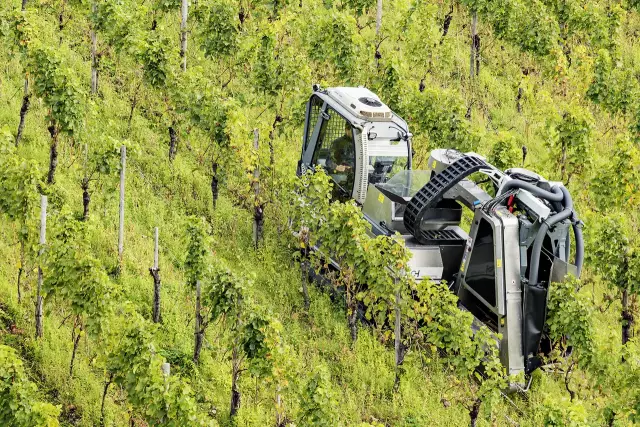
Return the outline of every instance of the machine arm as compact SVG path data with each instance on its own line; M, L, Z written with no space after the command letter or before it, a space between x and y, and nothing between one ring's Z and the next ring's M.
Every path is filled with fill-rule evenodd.
M421 223L430 208L434 208L444 197L445 193L470 175L483 169L488 169L491 167L478 157L472 156L462 156L443 170L432 177L411 199L407 205L403 220L406 228L419 242L424 243L425 239L421 227Z

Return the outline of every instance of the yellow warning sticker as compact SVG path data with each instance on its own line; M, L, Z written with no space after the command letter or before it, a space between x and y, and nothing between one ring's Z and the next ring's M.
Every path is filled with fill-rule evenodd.
M379 194L378 197L378 201L381 203L385 202L384 201L384 196L383 194Z
M502 266L502 261L499 257L496 261L496 264L497 268L501 268Z
M436 163L437 165L436 160L434 160L432 164L432 169L435 169L436 167Z

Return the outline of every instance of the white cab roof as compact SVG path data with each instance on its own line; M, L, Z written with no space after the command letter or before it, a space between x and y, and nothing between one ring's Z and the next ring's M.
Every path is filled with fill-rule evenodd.
M355 116L368 121L391 121L394 115L390 108L386 105L371 91L363 87L338 87L326 89L327 94Z

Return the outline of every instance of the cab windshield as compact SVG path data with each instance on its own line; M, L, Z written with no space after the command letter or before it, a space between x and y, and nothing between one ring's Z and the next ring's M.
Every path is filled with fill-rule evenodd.
M369 184L378 184L386 182L397 173L404 170L408 170L409 166L409 145L407 140L403 140L396 129L390 126L385 132L387 134L381 135L385 127L379 126L381 129L374 129L378 132L375 138L371 137L374 132L369 132L369 138L367 150L368 156L367 170Z
M386 183L388 180L399 172L408 169L408 160L407 156L376 155L377 156L369 156L368 169L368 182L371 184Z
M412 198L430 179L431 175L431 171L421 170L405 170L399 172L386 182L377 186L391 193L408 200Z

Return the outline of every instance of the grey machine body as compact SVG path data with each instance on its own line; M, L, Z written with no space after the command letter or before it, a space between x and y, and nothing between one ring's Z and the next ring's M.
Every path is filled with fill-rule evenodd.
M352 199L360 205L374 235L399 233L412 254L410 262L411 274L418 280L426 279L444 283L459 297L459 306L474 315L476 325L484 324L496 333L501 361L509 375L529 374L541 364L539 354L544 351L544 329L548 288L552 283L563 280L566 274L579 275L583 257L581 225L568 192L560 182L550 182L533 172L518 168L500 171L476 153L462 153L453 149L436 149L431 152L425 170L412 170L411 136L406 122L389 109L377 96L365 88L329 88L325 90L316 87L308 103L299 174L317 165L323 166L334 181L334 197L344 200ZM471 176L482 176L488 185L486 190L472 180ZM570 264L572 235L575 260ZM350 141L352 145L345 149L345 141ZM336 137L342 130L346 134Z

